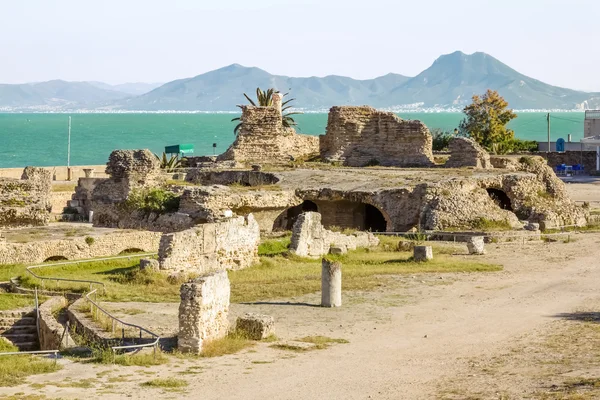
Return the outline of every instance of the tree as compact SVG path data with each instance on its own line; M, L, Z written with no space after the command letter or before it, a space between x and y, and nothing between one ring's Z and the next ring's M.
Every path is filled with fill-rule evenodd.
M517 116L512 109L508 109L508 103L495 91L488 89L486 93L481 97L476 95L472 96L472 103L464 108L463 112L466 114L466 118L461 121L460 126L461 131L465 132L478 143L488 150L492 150L495 144L504 143L514 138L514 131L506 128L506 125Z
M243 93L244 97L249 101L252 106L269 107L273 105L273 94L278 93L275 89L271 88L266 91L257 88L256 92L257 96L257 102L253 101L246 93ZM289 103L296 99L288 99L282 103L282 123L284 127L289 128L298 124L295 121L291 116L293 115L302 114L301 112L292 112L286 113L284 112L292 107ZM239 122L234 129L234 134L237 135L243 124L243 122ZM241 121L241 117L231 119L231 121ZM290 93L284 93L283 97L287 96ZM239 109L243 107L238 104Z
M160 169L161 169L168 173L174 172L176 169L181 167L182 161L177 155L172 155L169 159L164 151L161 156L154 154L154 155L160 164Z

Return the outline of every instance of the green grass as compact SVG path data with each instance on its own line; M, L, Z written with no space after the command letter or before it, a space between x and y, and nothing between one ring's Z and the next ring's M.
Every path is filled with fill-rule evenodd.
M341 339L331 338L324 336L306 336L298 341L315 344L316 349L321 349L329 347L329 345L336 343L345 344L349 343L349 341L345 339Z
M287 235L281 238L271 239L267 239L262 241L259 246L258 251L259 256L272 256L279 255L283 254L287 252L291 241L291 235Z
M142 383L141 386L148 387L156 388L177 389L182 388L188 386L187 381L181 379L171 378L158 378Z
M4 356L0 358L0 387L13 386L19 385L23 383L24 379L28 376L39 374L54 372L60 370L61 366L55 363L55 361L34 356ZM16 348L11 347L4 349L0 349L2 351L15 351Z
M52 192L74 192L76 187L76 185L72 184L53 184L52 187Z
M230 354L234 354L246 348L253 346L255 343L242 334L234 331L222 338L209 341L203 343L201 354L202 357L216 357Z
M15 294L0 293L0 310L12 310L25 307L34 307L34 299L32 296Z

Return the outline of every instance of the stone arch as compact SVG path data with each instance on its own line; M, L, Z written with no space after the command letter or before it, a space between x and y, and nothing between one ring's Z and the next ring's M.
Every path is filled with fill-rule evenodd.
M387 231L388 224L386 219L382 211L377 207L367 203L365 206L365 230L373 232L383 232Z
M291 230L296 220L299 215L305 212L319 212L318 205L314 202L310 200L304 200L301 204L287 209L282 212L275 220L273 224L273 231L282 231Z
M503 190L495 188L486 188L488 195L501 209L510 211L512 212L513 210L511 201L509 197Z
M48 257L42 262L49 262L64 261L68 261L68 258L62 255L56 255Z
M138 248L127 248L125 249L118 254L120 255L135 254L139 253L143 253L146 252L142 249Z

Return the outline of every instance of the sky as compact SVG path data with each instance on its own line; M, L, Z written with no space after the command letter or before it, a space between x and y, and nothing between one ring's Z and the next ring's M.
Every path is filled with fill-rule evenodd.
M430 66L437 57L459 50L469 54L478 51L486 52L524 74L554 85L589 91L600 91L600 50L596 42L600 37L600 0L394 0L160 0L0 0L0 83L19 83L61 79L73 81L101 81L113 84L128 82L164 82L193 76L234 63L262 68L273 74L296 76L344 75L359 79L371 78L392 72L413 77Z

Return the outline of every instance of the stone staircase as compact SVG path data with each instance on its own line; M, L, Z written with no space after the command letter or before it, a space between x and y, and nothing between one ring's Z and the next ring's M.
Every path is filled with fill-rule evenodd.
M29 310L24 311L0 311L0 336L15 345L21 351L31 351L39 349L39 344L36 326L36 316L35 311Z

